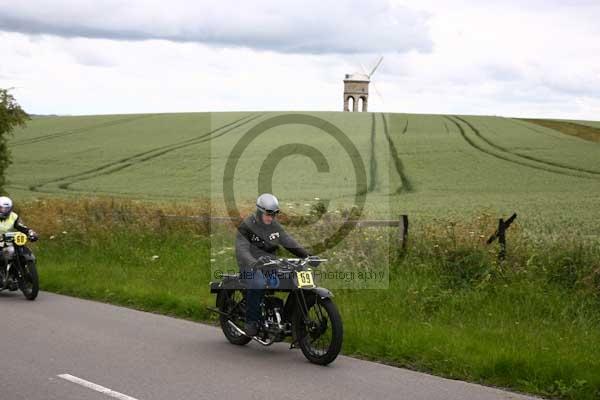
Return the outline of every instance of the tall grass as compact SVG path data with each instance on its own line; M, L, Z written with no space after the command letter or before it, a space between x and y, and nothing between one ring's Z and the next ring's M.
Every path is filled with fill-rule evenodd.
M496 219L484 214L465 222L438 219L412 230L408 251L400 252L393 247L389 255L390 287L385 290L335 290L335 301L341 312L345 329L344 353L450 377L499 386L536 394L567 399L600 399L600 295L600 247L597 242L532 240L517 223L509 230L509 254L503 262L497 260L497 249L483 243L496 226ZM212 238L204 225L160 222L160 213L181 215L209 213L209 203L176 206L101 199L76 201L63 200L43 201L23 204L19 210L24 219L42 233L42 240L35 245L43 289L204 321L216 321L205 308L215 303L208 290ZM379 232L368 230L368 234L382 236Z

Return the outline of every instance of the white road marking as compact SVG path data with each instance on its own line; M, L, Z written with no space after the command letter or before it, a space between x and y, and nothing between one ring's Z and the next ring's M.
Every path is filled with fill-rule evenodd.
M68 374L62 374L57 376L73 383L74 383L96 391L120 400L138 400L138 399L126 395L112 390L108 388L102 386Z

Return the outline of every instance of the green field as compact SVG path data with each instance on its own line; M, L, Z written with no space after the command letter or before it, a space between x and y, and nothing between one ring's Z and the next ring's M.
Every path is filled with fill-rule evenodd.
M338 127L356 148L358 157L348 153L346 148L319 127L290 123L272 128L244 147L232 178L237 204L251 205L259 189L258 178L262 167L273 172L272 188L289 213L305 213L317 198L330 201L329 210L348 207L356 202L357 180L366 186L366 215L378 217L392 217L405 213L416 219L430 220L439 217L461 218L486 212L499 216L518 211L520 223L536 232L553 232L571 227L581 235L600 235L600 144L588 141L517 119L490 117L366 113L302 113L306 117L317 117ZM104 195L150 199L187 201L202 198L211 198L221 205L225 165L233 149L250 129L283 113L188 113L67 117L35 117L22 129L17 130L10 142L14 162L8 171L8 192L19 199L47 196ZM326 172L318 172L316 165L305 155L296 154L303 146L315 149L326 159ZM362 175L355 173L353 161L363 165ZM276 156L265 162L272 151Z

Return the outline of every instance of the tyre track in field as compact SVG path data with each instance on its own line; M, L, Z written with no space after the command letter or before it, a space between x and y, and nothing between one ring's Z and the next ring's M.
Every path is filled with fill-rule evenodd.
M208 132L196 138L188 139L177 143L156 148L152 150L141 153L127 159L126 162L108 169L104 169L97 172L98 168L94 168L95 172L84 176L80 176L67 182L58 185L59 188L65 190L73 190L69 186L76 183L94 178L99 176L108 175L121 171L125 169L151 160L180 149L190 146L196 145L207 142L222 136L229 132L254 120L264 115L260 114L254 117L246 116ZM212 137L211 135L219 131L223 131Z
M396 193L407 192L414 192L412 184L409 178L404 171L404 166L398 154L397 150L389 132L388 127L387 120L384 113L380 113L383 121L385 135L388 142L389 147L391 156L394 164L395 169L399 176L402 184L397 190L396 188ZM408 125L408 120L405 128L406 129Z
M403 129L402 134L406 134L407 132L409 122L407 118L406 123Z
M376 189L377 183L377 164L375 147L376 139L376 121L375 114L372 114L371 134L370 141L370 153L369 170L370 180L368 188L368 192L372 192Z
M49 192L41 189L49 184L63 182L58 185L59 188L65 190L73 190L69 186L78 182L94 178L99 176L108 175L156 158L176 150L186 147L203 143L217 138L264 115L263 113L255 116L248 115L214 129L197 137L166 145L142 152L81 172L60 177L30 186L28 190L35 191L42 191Z
M462 118L456 116L454 117L466 124L476 135L478 137L487 143L492 147L500 151L508 153L518 157L526 159L553 167L563 168L569 170L587 173L600 176L600 172L583 168L575 167L568 165L549 161L528 155L516 152L502 146L496 144L488 139L482 135L478 129L474 127L471 123Z
M77 134L84 133L97 129L120 125L146 118L154 117L158 114L151 114L149 115L145 115L133 117L129 117L112 120L97 124L75 129L57 132L36 137L35 138L23 139L12 142L11 146L15 147L25 145L33 144Z
M495 153L480 146L474 142L466 135L465 131L461 125L456 121L450 117L445 116L443 117L447 119L453 123L458 128L460 133L463 138L470 146L479 151L499 159L512 163L531 168L553 173L581 178L590 179L595 179L585 175L577 174L573 172L558 170L543 166L538 166L530 164L524 161L511 159L504 155Z

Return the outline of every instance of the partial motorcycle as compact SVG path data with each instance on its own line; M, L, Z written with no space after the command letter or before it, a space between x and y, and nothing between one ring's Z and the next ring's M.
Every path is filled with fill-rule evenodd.
M39 289L39 280L37 272L35 255L26 246L29 240L36 241L36 237L29 238L26 234L19 232L9 232L1 235L0 240L0 291L5 290L13 291L20 290L28 300L33 300L37 297Z

